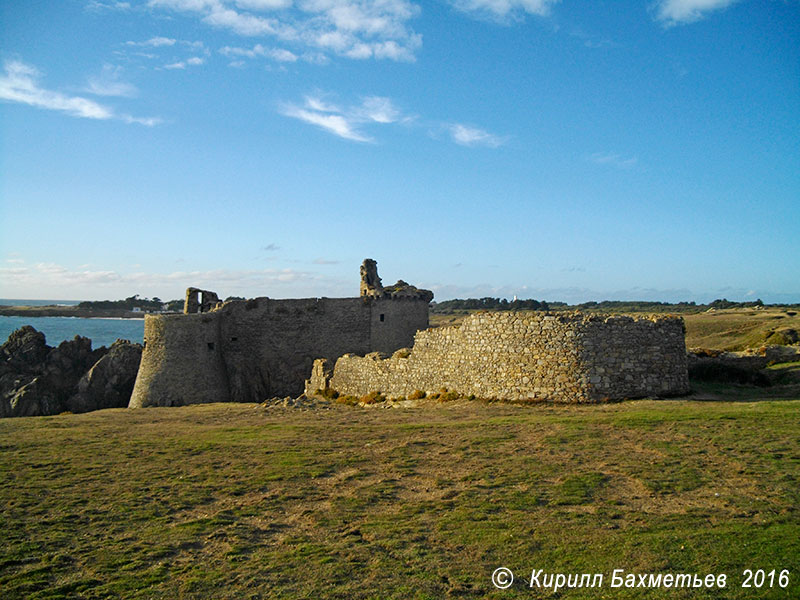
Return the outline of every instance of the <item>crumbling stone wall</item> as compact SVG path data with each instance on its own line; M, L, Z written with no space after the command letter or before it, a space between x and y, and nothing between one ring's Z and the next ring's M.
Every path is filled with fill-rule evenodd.
M192 287L188 287L186 291L184 306L184 314L192 314L200 312L208 312L214 309L220 304L220 300L215 292Z
M435 393L442 388L477 397L517 400L545 400L557 402L594 402L635 397L676 395L689 392L683 319L663 316L637 317L502 312L476 314L467 318L461 325L418 332L411 351L398 351L389 359L375 353L362 357L347 354L337 360L334 367L322 361L315 363L306 388L308 393L328 387L343 393L359 396L376 390L392 396L406 396L417 390Z
M210 402L239 401L262 401L273 396L299 395L315 358L323 357L333 360L348 352L363 354L373 351L389 352L412 343L415 331L428 327L428 308L433 293L400 283L385 290L381 287L374 261L368 259L372 290L376 281L381 290L355 298L321 298L276 300L265 298L230 301L210 307L210 312L205 312L206 293L211 303L217 295L203 290L203 302L197 300L198 289L187 290L187 315L145 315L145 345L141 365L130 403L131 407L179 405ZM362 287L365 282L366 267L362 266Z

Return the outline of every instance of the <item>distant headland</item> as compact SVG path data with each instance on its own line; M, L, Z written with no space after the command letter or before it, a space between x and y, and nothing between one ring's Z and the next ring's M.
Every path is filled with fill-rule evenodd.
M83 301L73 305L58 304L42 305L18 304L13 305L5 304L0 304L0 316L37 317L67 317L90 318L122 318L143 319L145 314L182 312L184 300L177 300L163 301L157 297L151 298L141 298L138 294L122 300Z

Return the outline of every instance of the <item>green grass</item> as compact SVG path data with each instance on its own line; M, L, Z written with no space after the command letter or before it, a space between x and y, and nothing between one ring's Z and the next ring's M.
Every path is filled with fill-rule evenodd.
M800 411L799 400L762 400L753 389L736 402L640 401L594 406L518 406L459 401L408 410L335 406L330 410L306 412L246 405L202 405L180 408L100 411L84 414L0 421L0 589L2 598L532 598L540 595L520 584L501 592L490 586L491 571L502 564L526 581L534 567L550 572L607 574L605 589L561 591L561 598L800 598ZM726 591L609 589L610 572L620 567L628 572L727 573L730 582ZM743 569L790 569L790 589L749 590L738 587Z

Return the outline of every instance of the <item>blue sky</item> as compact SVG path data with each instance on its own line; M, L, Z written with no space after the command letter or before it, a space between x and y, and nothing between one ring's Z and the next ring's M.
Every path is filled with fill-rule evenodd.
M434 290L437 298L498 296L570 301L621 299L800 301L800 3L796 0L677 0L590 2L547 0L128 0L0 2L0 297L14 298L105 299L133 295L179 298L190 284L228 295L290 297L357 295L359 263L375 257L385 284L400 278Z

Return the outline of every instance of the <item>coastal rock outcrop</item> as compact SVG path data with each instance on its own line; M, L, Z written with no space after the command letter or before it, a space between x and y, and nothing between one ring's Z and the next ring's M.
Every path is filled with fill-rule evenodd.
M138 370L142 352L142 346L126 340L116 340L109 349L107 353L94 364L80 379L77 384L77 393L70 397L67 403L67 409L72 412L85 412L106 408L127 407L133 388Z
M8 339L0 348L0 369L6 370L23 370L31 368L43 362L51 348L46 345L44 334L38 331L31 326L27 325L11 333Z
M117 340L110 350L104 347L93 350L90 339L79 336L54 348L47 345L44 334L28 325L13 332L0 348L0 417L35 416L58 414L65 411L84 412L109 405L125 406L132 390L141 354L141 345ZM112 355L83 386L79 385L108 354ZM109 394L108 398L98 399L105 393ZM127 393L125 400L119 399ZM80 397L73 401L74 396Z

